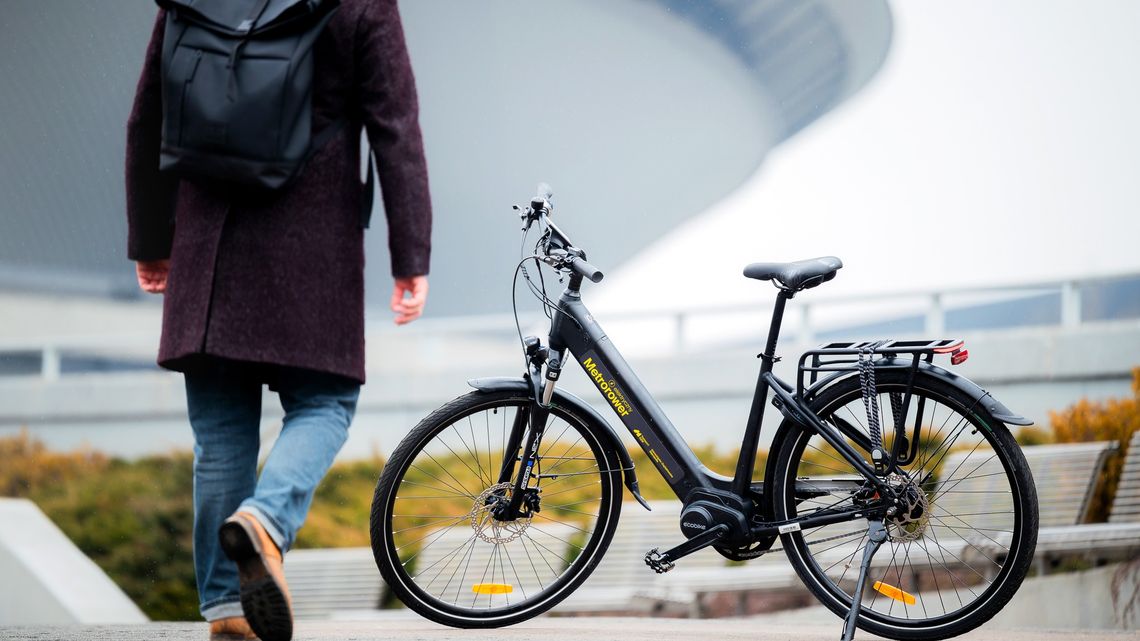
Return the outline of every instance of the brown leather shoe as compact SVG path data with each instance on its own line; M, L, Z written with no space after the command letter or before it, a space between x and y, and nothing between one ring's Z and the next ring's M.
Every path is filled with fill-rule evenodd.
M257 635L253 631L244 617L228 617L210 622L209 632L211 641L247 641L253 639L257 639Z
M290 596L283 572L281 553L260 522L251 514L239 511L225 521L219 531L220 542L224 553L239 566L240 598L244 614L252 630L264 641L290 641L292 637L293 621Z

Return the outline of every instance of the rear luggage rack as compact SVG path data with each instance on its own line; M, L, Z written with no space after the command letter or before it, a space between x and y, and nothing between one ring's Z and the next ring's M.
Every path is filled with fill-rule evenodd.
M821 374L848 373L858 372L859 355L874 355L881 358L875 364L876 369L904 369L915 370L921 360L932 363L935 355L949 354L953 365L959 364L967 359L968 353L961 339L933 339L929 340L888 340L827 343L815 349L804 352L799 359L797 381L797 394L802 397L805 391L817 382ZM894 358L905 355L913 356L909 361Z

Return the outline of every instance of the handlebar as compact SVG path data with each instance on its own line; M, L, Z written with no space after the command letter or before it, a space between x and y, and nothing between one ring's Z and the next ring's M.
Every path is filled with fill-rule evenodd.
M584 252L573 246L564 233L552 222L553 206L551 202L553 194L548 184L540 183L537 190L538 194L532 200L529 207L520 214L524 221L524 235L534 222L543 221L547 230L542 254L539 258L555 269L567 269L595 283L601 282L605 275L596 267L584 259ZM516 206L516 210L522 210Z
M571 256L568 262L569 267L574 271L594 283L598 283L603 280L604 274L596 267L584 260L575 256Z

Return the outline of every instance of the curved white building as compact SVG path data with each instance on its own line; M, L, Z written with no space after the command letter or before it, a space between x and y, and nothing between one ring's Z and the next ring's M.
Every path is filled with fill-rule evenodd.
M436 216L432 308L434 313L469 313L507 309L511 270L518 253L517 226L509 205L527 200L538 180L551 182L565 226L598 263L612 269L683 219L698 214L753 173L771 148L822 116L862 86L880 67L891 42L892 22L885 0L588 0L556 2L436 0L401 4L419 87ZM11 0L5 4L0 63L0 287L134 297L133 270L126 260L122 162L125 122L155 9L149 0L126 1L112 10L100 3L44 3L37 0ZM390 287L384 227L379 223L369 237L370 299L384 303Z

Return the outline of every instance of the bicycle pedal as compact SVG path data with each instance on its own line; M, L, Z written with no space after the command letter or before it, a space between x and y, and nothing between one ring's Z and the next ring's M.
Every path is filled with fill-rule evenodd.
M645 554L644 560L647 565L657 573L662 574L675 568L675 563L666 559L658 550L660 548L654 548Z

